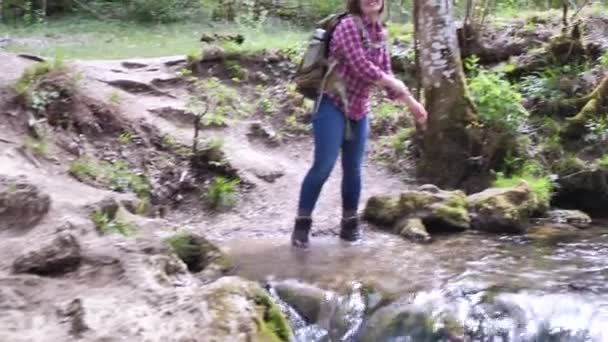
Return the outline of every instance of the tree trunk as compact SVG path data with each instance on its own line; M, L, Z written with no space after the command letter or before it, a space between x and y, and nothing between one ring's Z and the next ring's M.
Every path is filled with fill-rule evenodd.
M487 181L487 177L480 177L483 161L479 156L481 152L480 135L475 133L478 127L475 107L468 96L453 17L453 6L451 0L416 0L417 11L416 24L417 29L416 36L420 43L421 78L426 108L429 114L427 131L425 133L422 159L419 167L420 177L445 188L459 188L471 191L483 188Z

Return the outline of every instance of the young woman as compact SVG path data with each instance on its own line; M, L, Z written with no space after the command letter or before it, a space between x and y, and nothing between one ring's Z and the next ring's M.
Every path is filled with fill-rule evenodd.
M304 179L300 193L298 213L291 239L294 246L304 248L308 247L312 220L311 216L322 188L330 174L341 149L343 174L342 187L343 214L341 225L340 238L347 241L357 241L360 237L357 214L361 189L361 168L366 146L369 127L368 114L370 110L369 98L371 89L376 86L385 89L389 98L407 105L410 111L422 126L426 123L427 113L421 104L414 99L405 84L393 76L387 45L387 33L380 21L384 8L384 0L348 0L348 15L336 26L330 45L329 57L338 61L337 72L346 85L346 100L336 94L327 91L322 97L318 111L313 120L314 140L315 144L314 163ZM345 139L347 129L349 138Z

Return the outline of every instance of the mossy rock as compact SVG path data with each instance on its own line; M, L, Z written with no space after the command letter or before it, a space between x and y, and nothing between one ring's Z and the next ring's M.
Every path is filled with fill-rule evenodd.
M203 237L192 233L185 232L181 232L167 239L167 241L173 251L187 266L189 271L196 273L206 270L223 274L229 272L233 267L232 260L216 246Z
M213 319L212 324L204 329L209 334L205 337L210 341L245 340L255 342L286 342L291 340L293 334L288 321L272 298L256 283L236 277L222 277L205 288L202 300L206 305L206 314Z
M424 237L424 230L441 231L461 231L469 228L470 222L465 194L461 191L444 191L432 185L424 185L415 190L403 192L399 197L381 196L371 197L367 203L364 213L364 219L378 225L383 229L409 238L414 237L414 241L426 241L430 240ZM408 230L408 224L416 229ZM421 221L407 221L410 219L418 219ZM423 223L422 228L416 223Z
M531 190L527 182L523 181L516 186L508 188L491 188L475 194L468 196L467 201L471 210L472 224L473 229L497 233L518 233L524 231L528 223L530 215L538 210L542 205Z
M408 218L410 219L405 219L396 225L396 233L404 237L413 241L425 243L431 241L432 239L421 219L417 218Z
M326 303L327 291L311 285L294 280L286 280L272 284L278 296L282 300L290 306L309 323L312 324L316 323L323 307Z

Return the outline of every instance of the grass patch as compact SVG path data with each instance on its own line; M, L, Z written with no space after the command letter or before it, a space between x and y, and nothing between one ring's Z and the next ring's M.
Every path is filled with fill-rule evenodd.
M550 176L546 175L542 168L533 163L526 163L520 172L508 177L501 173L498 173L498 177L493 184L494 187L502 188L515 187L523 180L527 182L532 192L536 197L540 203L548 204L555 190L555 186Z
M153 57L173 55L187 55L200 49L199 40L203 33L238 33L245 37L244 44L231 46L234 50L257 51L265 49L290 49L297 45L305 42L310 33L286 25L269 22L258 31L246 27L218 24L213 27L197 22L184 22L169 24L144 24L122 21L102 21L74 16L55 19L51 18L45 23L23 26L11 26L0 23L0 30L13 39L6 48L10 52L29 53L45 56L54 56L59 50L69 59L115 59L139 57Z
M215 178L212 183L207 192L206 197L209 202L210 206L215 209L224 208L228 208L234 206L236 202L237 196L236 188L240 184L240 180L238 179L229 180L229 179L220 176Z
M133 224L129 222L124 221L118 218L111 219L105 211L97 210L93 213L91 218L95 225L98 230L103 234L111 234L116 233L120 234L124 236L133 236L137 230L137 227Z
M28 94L31 90L33 84L41 77L55 70L61 70L64 68L63 55L59 54L55 54L55 58L53 62L43 62L35 64L27 68L21 76L17 81L14 87L15 91L20 95L24 95Z
M147 199L150 194L150 185L146 177L134 173L125 161L116 161L115 163L101 162L87 158L82 158L73 162L70 166L69 173L79 180L83 181L87 179L93 180L114 191L121 192L133 191L138 197Z

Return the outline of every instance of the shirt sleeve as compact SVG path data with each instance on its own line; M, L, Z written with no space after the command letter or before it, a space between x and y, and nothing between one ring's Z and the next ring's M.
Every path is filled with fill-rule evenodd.
M337 46L345 62L350 65L352 70L361 78L371 83L378 81L382 77L383 73L381 69L371 61L367 59L363 46L361 34L358 25L352 17L347 17L336 27L333 37L336 41Z

